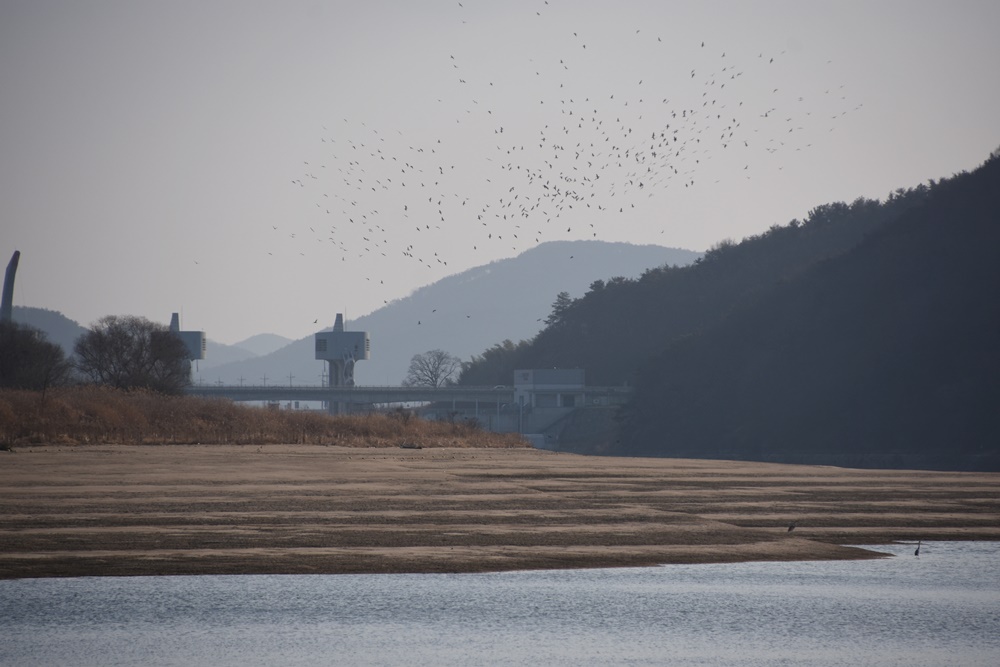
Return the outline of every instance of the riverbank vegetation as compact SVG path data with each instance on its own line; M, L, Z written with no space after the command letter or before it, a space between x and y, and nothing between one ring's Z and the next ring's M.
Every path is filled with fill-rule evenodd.
M75 386L50 389L46 393L20 390L0 390L0 448L9 449L28 444L246 444L315 444L360 447L475 447L490 448L527 447L526 443L515 434L499 434L486 431L473 422L423 420L404 410L337 417L315 411L284 410L240 405L224 399L211 399L161 394L144 390L125 391L101 386Z

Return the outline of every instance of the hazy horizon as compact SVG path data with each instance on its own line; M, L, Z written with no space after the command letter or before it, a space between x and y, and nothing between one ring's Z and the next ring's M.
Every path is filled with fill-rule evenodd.
M57 310L86 326L105 314L136 314L161 322L181 311L185 328L205 330L212 340L232 343L265 331L296 340L332 323L336 311L359 317L448 275L522 252L546 240L595 239L701 250L804 217L816 205L865 197L882 199L895 190L975 168L1000 144L1000 88L995 75L1000 5L987 2L698 3L525 1L500 4L470 1L342 3L63 1L0 2L1 167L2 261L22 251L13 304Z

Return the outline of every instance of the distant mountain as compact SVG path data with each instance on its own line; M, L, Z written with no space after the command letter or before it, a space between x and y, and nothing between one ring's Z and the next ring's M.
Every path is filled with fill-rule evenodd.
M270 333L264 333L255 335L233 345L235 347L241 348L249 351L255 355L260 356L269 354L293 342L293 339Z
M206 358L197 362L196 367L203 370L231 363L244 361L259 356L252 351L237 345L229 345L217 342L209 338L206 342Z
M12 319L16 322L32 326L44 332L49 342L55 343L62 347L67 357L72 356L76 339L87 330L76 322L64 316L61 312L41 308L14 306L12 310Z
M234 345L224 344L208 339L206 347L206 359L198 361L195 367L196 380L199 375L204 375L201 380L208 381L203 378L209 376L219 367L242 362L272 353L293 342L293 340L276 334L257 334Z
M346 330L368 330L372 343L371 360L359 362L355 370L356 381L363 385L398 384L404 377L413 355L439 348L465 361L499 341L529 339L541 329L560 291L575 296L583 294L594 281L617 277L632 278L653 267L690 264L702 255L697 252L658 246L594 241L545 242L513 258L501 260L450 276L366 315L346 322ZM271 383L320 384L325 364L314 359L314 343L311 335L264 356L205 369L198 379L206 383L219 382L253 384Z

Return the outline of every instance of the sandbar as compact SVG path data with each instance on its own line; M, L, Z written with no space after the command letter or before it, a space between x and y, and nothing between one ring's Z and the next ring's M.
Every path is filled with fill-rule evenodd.
M0 578L225 574L448 573L772 560L828 560L879 557L878 553L854 545L943 540L1000 540L1000 473L871 470L735 461L580 456L525 448L356 448L314 445L31 445L0 453Z

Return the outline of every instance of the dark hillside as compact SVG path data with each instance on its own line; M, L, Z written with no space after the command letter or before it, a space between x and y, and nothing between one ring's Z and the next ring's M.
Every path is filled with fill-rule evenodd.
M753 303L781 282L790 279L817 262L839 255L856 246L863 238L922 202L931 188L922 185L914 190L897 192L885 202L860 199L851 204L835 203L814 208L805 222L794 221L738 243L726 241L716 246L694 265L683 267L665 266L647 271L637 279L614 278L596 281L582 298L557 300L543 330L530 341L499 353L495 347L473 360L461 377L462 384L508 384L516 368L578 367L586 369L588 385L615 385L634 381L636 371L675 340L719 324L729 313Z
M706 332L677 342L649 363L638 379L634 401L625 414L621 454L739 458L875 467L1000 469L1000 260L1000 159L993 159L971 174L961 174L922 191L921 200L849 252L823 262L781 285L752 305L735 311L725 322Z

